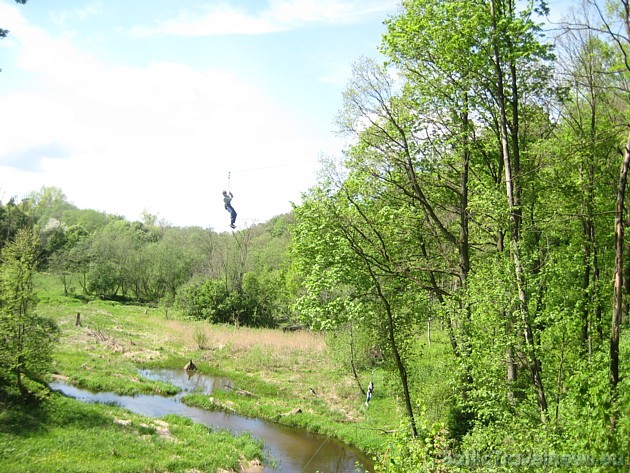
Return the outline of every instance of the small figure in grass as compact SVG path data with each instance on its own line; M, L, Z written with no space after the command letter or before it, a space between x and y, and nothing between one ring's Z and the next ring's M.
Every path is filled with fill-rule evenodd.
M374 385L372 381L370 381L369 385L367 390L366 399L365 405L368 406L371 399L374 387Z
M224 206L227 211L230 212L231 218L230 227L234 229L235 227L235 222L237 215L237 214L234 208L232 207L231 202L233 198L233 196L232 192L229 192L225 190L224 189L223 194Z

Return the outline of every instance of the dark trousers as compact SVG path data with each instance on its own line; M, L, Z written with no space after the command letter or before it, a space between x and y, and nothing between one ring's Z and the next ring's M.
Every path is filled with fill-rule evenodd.
M224 206L226 207L225 208L231 215L231 224L233 225L235 222L237 215L236 211L235 210L231 205L232 204L228 204Z

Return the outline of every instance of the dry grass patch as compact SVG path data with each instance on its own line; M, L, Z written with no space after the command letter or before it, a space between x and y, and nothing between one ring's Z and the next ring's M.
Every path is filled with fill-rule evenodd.
M224 325L212 325L207 322L168 320L163 322L167 328L166 332L169 341L182 343L185 347L198 348L196 338L201 334L205 340L205 348L213 350L222 350L228 348L234 353L251 351L254 347L268 349L274 352L285 354L293 352L299 352L322 353L326 348L325 338L322 334L307 331L285 332L275 329L266 329L242 327L238 328Z
M157 360L161 358L161 353L157 351L151 350L143 350L139 351L131 351L123 353L123 357L130 360L134 362L140 363Z

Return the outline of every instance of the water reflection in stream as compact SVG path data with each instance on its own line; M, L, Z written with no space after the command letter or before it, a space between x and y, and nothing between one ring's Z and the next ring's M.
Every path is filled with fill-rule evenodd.
M139 372L145 378L167 382L182 389L179 395L171 397L152 395L124 396L106 392L94 393L59 382L52 383L52 387L66 395L86 402L113 403L136 413L153 417L161 417L168 414L176 414L205 425L229 430L235 433L249 432L255 437L263 439L267 457L275 460L275 468L268 466L263 470L267 472L290 473L298 472L349 473L367 471L372 471L373 465L370 459L358 451L349 447L334 439L308 433L302 430L254 418L245 417L222 411L208 411L198 408L187 406L180 401L181 397L192 392L201 392L209 394L216 390L232 386L230 379L212 377L195 373L187 373L182 370L143 370Z

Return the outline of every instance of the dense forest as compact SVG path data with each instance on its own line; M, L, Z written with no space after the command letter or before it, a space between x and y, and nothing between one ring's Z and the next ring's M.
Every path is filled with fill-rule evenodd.
M323 328L346 326L379 340L397 377L412 437L433 438L434 442L402 442L399 466L387 465L387 471L410 471L406 457L434 467L453 448L472 463L498 451L525 461L526 455L567 454L569 462L584 453L590 466L607 464L600 454L628 455L630 433L627 364L621 364L629 349L621 328L629 308L624 295L630 281L624 227L628 225L626 183L630 152L628 138L628 35L630 28L628 2L610 2L606 9L591 0L558 30L555 44L539 24L547 4L491 0L486 2L414 0L404 2L400 15L387 21L380 51L388 58L384 65L367 60L356 63L337 123L353 140L343 160L332 160L320 185L309 191L302 206L295 210L297 223L293 244L307 293L297 304L312 323ZM431 319L439 320L447 331L452 349L452 400L443 431L418 431L417 378L411 367L414 356L413 335Z
M390 472L467 470L512 471L515 466L615 470L630 462L630 390L627 293L630 288L630 244L623 234L630 225L626 188L630 153L628 118L630 98L630 8L627 0L602 4L589 0L551 33L541 27L548 6L542 1L405 0L398 16L388 19L380 48L386 62L363 59L355 63L338 118L339 130L350 138L344 154L324 162L320 182L308 191L293 212L236 232L219 234L209 229L173 227L147 213L141 223L73 206L58 188L43 188L18 202L11 200L0 205L0 244L2 248L0 333L7 339L18 316L33 326L32 367L26 357L13 362L19 343L2 346L0 382L9 384L14 371L35 378L44 374L47 345L41 333L54 334L54 327L32 314L25 271L44 271L57 275L67 293L78 298L99 298L154 305L206 321L258 327L305 327L339 334L348 370L365 369L367 359L377 355L397 392L406 418L377 470ZM435 367L444 382L439 391L426 386L414 360L424 355L415 341L429 330L443 331L449 340L450 360Z

